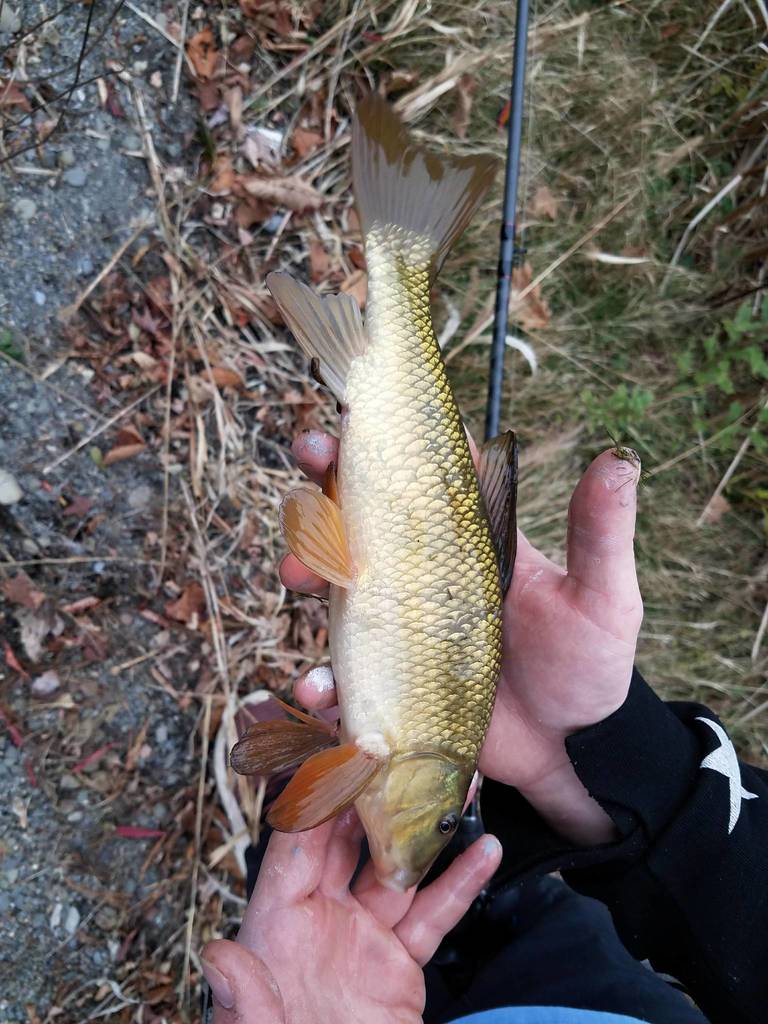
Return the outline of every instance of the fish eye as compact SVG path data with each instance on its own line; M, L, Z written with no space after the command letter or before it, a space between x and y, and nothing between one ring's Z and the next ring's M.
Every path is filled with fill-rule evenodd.
M441 819L438 824L438 829L442 835L448 835L455 831L458 825L459 820L456 814L452 813Z

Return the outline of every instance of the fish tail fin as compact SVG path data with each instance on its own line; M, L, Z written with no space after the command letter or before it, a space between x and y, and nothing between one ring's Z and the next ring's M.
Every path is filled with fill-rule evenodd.
M358 105L352 131L352 168L353 188L367 246L376 242L396 251L410 263L429 262L432 278L436 277L449 250L465 228L493 180L499 162L487 156L443 157L423 149L415 143L397 113L379 96L371 94Z

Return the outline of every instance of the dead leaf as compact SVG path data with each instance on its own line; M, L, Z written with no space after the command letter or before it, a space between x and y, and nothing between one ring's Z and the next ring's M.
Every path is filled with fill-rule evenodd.
M470 74L465 74L460 77L456 87L457 95L457 102L452 121L457 136L462 139L466 138L467 131L469 127L470 117L476 83L474 78Z
M31 111L31 106L29 101L22 91L18 82L12 80L8 81L0 79L0 109L13 107L16 106L27 112Z
M60 610L69 614L76 615L97 606L101 604L101 599L95 596L91 595L65 605L60 605Z
M324 196L305 180L297 176L289 176L281 178L269 178L257 176L242 179L243 186L250 195L256 198L296 212L319 209L325 201Z
M198 81L195 84L198 100L201 108L205 113L209 113L219 107L221 100L221 89L218 83L210 81Z
M25 654L31 662L38 662L43 656L45 649L44 644L49 634L60 635L64 627L64 623L49 604L35 611L29 610L17 613L17 617L19 622L21 643Z
M291 138L291 145L298 158L302 159L311 153L319 146L323 143L324 139L322 134L316 131L300 128L296 128Z
M88 514L92 507L93 503L92 499L82 496L77 496L62 510L62 515L66 517L72 517L81 518Z
M146 448L146 444L137 430L129 425L119 430L114 445L103 457L102 463L105 467L117 462L131 458L140 453Z
M322 243L317 239L311 239L309 247L310 271L311 281L316 284L322 282L328 276L331 266L331 260Z
M125 118L126 114L121 103L114 84L111 79L105 79L106 91L106 97L104 105L108 112L115 118Z
M546 301L542 298L540 285L538 285L520 299L520 293L529 287L533 277L531 264L527 262L522 267L513 267L511 279L512 288L511 292L509 313L512 320L518 323L526 330L540 329L547 326L550 320L550 311Z
M41 591L34 589L31 579L23 571L0 584L0 590L11 603L19 605L31 610L37 610L46 599L46 595Z
M242 146L243 152L254 168L258 169L260 165L275 166L279 161L284 136L282 132L272 129L260 127L249 129Z
M367 296L367 273L362 270L355 270L342 284L340 290L344 293L350 294L356 301L361 309L364 309Z
M559 206L559 202L548 187L549 186L543 185L537 188L530 202L530 212L536 217L545 216L554 221L557 219Z
M212 30L210 26L206 26L197 33L191 37L187 45L187 54L198 78L205 80L211 79L216 71L219 59L219 52L216 47Z
M175 620L189 624L196 623L199 616L206 606L205 593L200 583L193 581L186 586L177 600L166 604L164 610L167 616Z
M208 187L208 191L218 195L225 194L230 192L235 181L235 174L232 159L229 155L223 154L216 157L213 169L213 177Z
M226 98L231 127L236 134L239 134L242 122L243 96L242 88L236 84L227 94Z
M215 366L203 371L200 376L211 381L219 387L228 387L241 388L246 385L241 375L236 371L227 367L219 366Z
M731 503L721 494L713 496L708 503L701 515L700 521L709 524L715 524L719 522L725 514L731 510Z
M13 650L7 640L3 639L3 643L6 663L12 670L17 672L23 677L27 679L30 678L29 674L21 665ZM3 718L2 714L0 714L0 718Z

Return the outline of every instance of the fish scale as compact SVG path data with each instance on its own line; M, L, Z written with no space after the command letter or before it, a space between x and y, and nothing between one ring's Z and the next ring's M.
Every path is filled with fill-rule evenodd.
M432 326L429 305L429 265L415 266L393 257L390 242L370 231L367 241L369 267L368 351L353 364L347 384L347 410L342 423L338 485L343 518L358 578L352 589L331 588L332 661L340 695L345 735L351 738L373 732L381 732L393 750L437 751L470 764L475 761L490 718L501 655L501 604L497 560L471 459L468 443Z

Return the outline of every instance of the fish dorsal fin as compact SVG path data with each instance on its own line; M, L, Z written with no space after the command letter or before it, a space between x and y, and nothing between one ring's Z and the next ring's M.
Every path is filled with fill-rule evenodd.
M358 105L353 123L352 140L352 169L353 187L364 236L368 242L374 230L383 242L400 250L404 257L421 249L432 264L432 276L436 276L449 250L465 228L489 187L497 170L498 162L490 156L462 157L443 157L417 146L397 113L379 96L371 94Z
M365 788L382 763L351 742L314 755L301 766L273 805L267 817L268 823L278 831L289 832L303 831L317 826L352 804Z
M284 771L297 766L313 755L334 745L336 741L330 729L325 723L317 722L313 725L285 720L274 720L253 723L231 750L230 765L240 775L268 775Z
M354 582L355 573L348 547L345 530L339 507L333 500L322 493L305 488L299 488L286 495L280 507L280 526L290 550L306 567L337 586L348 587Z
M266 283L283 317L305 354L312 360L317 360L317 368L320 376L339 402L344 403L347 377L352 360L365 352L367 342L359 306L351 295L318 296L310 288L283 272L267 274Z
M511 581L515 558L517 538L516 517L517 477L517 445L515 432L509 431L488 441L480 448L477 469L478 479L488 518L492 538L498 559L502 594L506 594Z

